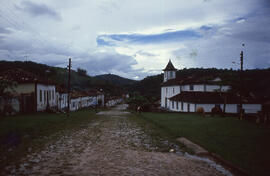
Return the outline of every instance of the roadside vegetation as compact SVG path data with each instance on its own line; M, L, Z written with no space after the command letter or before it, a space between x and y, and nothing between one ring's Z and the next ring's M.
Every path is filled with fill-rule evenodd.
M215 153L219 155L226 160L239 167L244 169L252 175L269 175L270 171L269 165L270 161L270 142L269 138L270 134L270 129L266 127L258 126L247 121L241 121L234 117L203 117L197 114L162 113L143 113L138 115L143 119L161 128L175 138L184 137L195 143L200 145L210 152Z
M70 117L67 117L66 114L39 113L12 116L8 117L4 117L0 118L0 169L9 163L14 162L20 158L34 151L38 150L47 143L52 140L55 140L63 134L71 133L72 131L77 129L86 127L86 124L96 118L94 110L82 110L77 112L71 112Z

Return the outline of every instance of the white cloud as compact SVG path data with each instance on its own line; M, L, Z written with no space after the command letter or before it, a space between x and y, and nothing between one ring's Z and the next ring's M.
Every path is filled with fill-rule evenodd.
M75 65L86 67L91 74L97 74L109 72L136 79L140 79L147 75L159 73L171 58L177 68L190 67L228 67L233 59L238 59L241 48L241 43L246 43L246 68L268 67L270 26L269 5L263 0L208 0L167 0L132 1L124 0L98 0L94 1L82 0L66 0L65 2L52 0L31 0L27 1L30 11L20 11L27 6L19 1L12 1L0 2L0 58L8 60L23 60L26 55L34 61L65 67L67 58L72 57ZM128 43L124 41L114 41L114 46L97 46L97 37L103 34L136 34L151 35L182 30L189 30L198 32L203 37L189 40L141 44L143 43ZM44 10L41 14L37 12L41 16L37 18L33 16L33 8L37 5ZM109 38L105 38L106 42L111 42ZM51 20L55 17L62 20ZM201 29L202 25L207 27ZM94 67L91 63L95 63Z

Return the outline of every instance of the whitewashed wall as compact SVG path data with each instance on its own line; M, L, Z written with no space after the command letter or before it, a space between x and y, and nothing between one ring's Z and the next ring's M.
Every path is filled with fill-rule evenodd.
M216 90L220 90L224 92L229 90L230 88L230 86L225 86L213 85L209 85L205 84L207 85L201 84L194 84L193 86L193 90L190 90L190 85L182 85L181 88L182 91L201 91L212 92Z
M115 105L120 103L124 100L121 98L117 99L108 100L106 103L107 108L108 107L115 106Z
M68 94L66 93L62 93L56 92L56 101L58 109L62 109L67 108L68 104Z
M257 113L257 112L262 110L262 105L258 104L243 104L243 108L245 109L245 113Z
M167 87L162 87L161 90L161 106L164 107L165 107L166 102L165 104L165 102L166 98L170 98L180 93L180 86L165 86ZM167 106L169 106L170 102L169 104L169 100L168 99Z
M190 90L190 86L188 85L182 85L181 88L182 91L189 91Z
M165 82L170 79L174 79L176 76L176 72L174 71L165 71L164 73L164 77L163 81ZM171 76L171 74L172 74L172 75Z
M53 85L49 85L37 84L37 98L36 96L37 100L36 99L37 103L37 111L41 111L45 110L47 106L47 101L49 104L50 107L54 107L58 104L56 104L56 99L55 86ZM48 92L51 91L51 96L49 101L48 102L49 97L49 94L47 97L47 92ZM45 95L44 96L44 91L46 91L46 95ZM40 94L40 90L41 92L41 97ZM46 98L44 97L46 96Z
M30 93L34 93L35 89L35 83L21 83L16 86L12 87L12 90L11 88L7 88L6 91L12 92L14 91L18 93L19 94L25 93L26 94Z
M218 85L206 85L206 91L208 92L212 92L216 90L220 90L220 86Z
M228 113L238 113L237 110L237 104L226 104L225 112ZM221 107L223 109L224 104L222 104Z
M179 109L178 107L178 110L176 104L178 103L174 102L174 107L173 109L172 102L170 102L170 104L169 108L171 111L182 112L188 112L188 104L190 104L189 112L196 112L196 111L198 107L202 107L206 113L211 112L212 108L216 107L215 106L215 104L198 104L183 102L183 111L181 108L181 102L178 102ZM243 104L243 108L245 109L245 113L249 114L252 113L256 113L259 111L261 111L262 107L260 104ZM228 113L238 113L237 110L237 104L226 104L226 107L225 112ZM221 109L223 110L223 108L224 104L220 104Z
M79 109L79 106L80 98L72 98L70 101L70 111L75 111Z
M232 88L229 86L221 86L221 90L222 92L226 92L230 90Z

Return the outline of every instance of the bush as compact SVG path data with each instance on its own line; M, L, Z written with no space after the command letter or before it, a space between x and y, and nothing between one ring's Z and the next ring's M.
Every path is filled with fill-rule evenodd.
M203 107L198 107L196 111L198 114L199 112L199 114L204 116L205 112Z
M196 111L196 112L202 114L200 113L205 113L205 112L203 107L198 107Z
M140 106L142 111L149 111L150 109L151 104L150 104L149 100L145 97L138 94L139 93L134 93L134 94L130 96L131 97L126 100L126 101L129 105L129 109L136 110L137 110L137 107Z

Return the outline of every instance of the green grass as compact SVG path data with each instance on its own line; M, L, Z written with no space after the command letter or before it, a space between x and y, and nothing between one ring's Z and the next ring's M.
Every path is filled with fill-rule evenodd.
M253 175L270 175L270 169L269 165L270 161L270 129L265 127L259 127L254 124L247 121L241 121L233 117L227 117L223 118L219 117L208 117L204 118L196 114L165 113L144 113L140 116L146 120L151 122L164 129L174 137L185 137L207 149L209 151L217 154L237 166L242 168Z
M0 169L6 165L17 160L22 157L26 155L30 147L32 151L40 149L45 144L51 140L56 140L61 134L71 132L76 129L83 128L85 124L96 118L94 110L84 110L76 112L71 112L70 117L67 117L66 114L39 113L24 115L19 115L2 118L0 118Z

